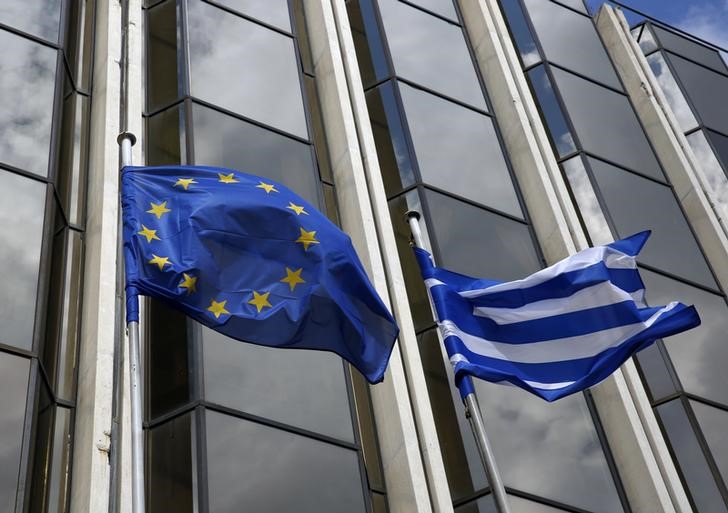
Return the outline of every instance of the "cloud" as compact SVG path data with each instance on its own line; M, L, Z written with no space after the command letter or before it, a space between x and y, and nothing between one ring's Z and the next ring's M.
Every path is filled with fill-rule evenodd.
M675 21L674 25L687 32L710 42L723 48L728 48L728 32L725 28L728 21L728 0L720 1L697 5L691 5L687 10L683 18Z

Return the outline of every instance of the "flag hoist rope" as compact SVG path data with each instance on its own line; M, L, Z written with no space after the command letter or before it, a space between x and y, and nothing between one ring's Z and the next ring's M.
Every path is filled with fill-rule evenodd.
M477 397L473 389L471 376L467 376L464 380L463 386L465 387L466 394L464 398L466 416L468 419L475 438L482 462L485 468L486 476L500 513L511 513L508 502L504 485L497 467L493 451L486 434L485 427ZM424 249L423 241L419 223L420 213L411 209L405 215L410 228L415 246ZM435 310L428 290L428 298L434 315Z

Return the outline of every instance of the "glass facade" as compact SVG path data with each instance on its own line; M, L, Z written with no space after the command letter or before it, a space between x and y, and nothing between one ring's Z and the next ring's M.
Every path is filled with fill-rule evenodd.
M83 262L91 65L94 0L7 0L0 8L0 43L4 50L0 56L0 92L4 99L0 107L0 259L4 285L0 289L0 477L0 510L10 512L66 512L68 508L75 408L81 284L81 268Z
M443 356L422 280L408 244L409 232L403 213L410 208L422 212L427 241L439 265L466 274L505 280L520 278L544 266L523 204L479 72L473 60L470 43L458 15L445 15L422 2L390 0L351 0L347 5L375 139L404 273L451 494L456 511L495 511L473 438L454 387L449 363ZM618 479L610 472L609 453L599 433L599 423L587 393L548 405L520 390L479 382L475 383L484 411L486 426L508 491L512 493L515 511L559 511L559 505L567 510L611 512L623 510ZM438 2L442 9L454 7L450 2ZM571 58L586 64L583 54ZM559 47L554 37L554 52ZM478 237L471 235L476 226Z
M146 351L147 485L149 511L204 511L224 513L233 511L386 512L386 498L367 386L337 355L315 351L286 351L237 342L187 319L182 314L150 300ZM271 178L286 184L336 220L336 201L307 43L302 2L166 0L146 8L146 152L148 164L199 164L228 167Z
M631 103L620 82L610 81L614 70L590 18L584 15L581 23L592 28L570 33L568 47L555 49L550 39L552 26L538 21L547 3L555 18L581 16L572 10L552 1L500 0L501 4L543 119L586 232L593 240L606 241L651 228L652 235L639 260L650 304L659 305L675 299L695 304L703 320L703 326L689 333L671 337L638 354L636 359L659 420L696 511L725 511L725 486L717 470L717 459L722 461L721 444L711 445L697 419L694 404L710 405L705 423L719 425L722 411L714 401L715 393L724 388L720 383L722 374L713 370L709 361L724 361L727 348L725 335L718 326L725 317L725 298L652 148ZM685 130L694 129L701 116L683 99L671 70L673 57L683 60L683 56L660 54L657 49L666 36L661 32L656 33L645 30L634 31L644 52L650 53L648 60ZM696 50L692 42L681 45L672 38L670 44L682 55L693 55ZM595 55L586 67L573 53L588 48ZM533 45L524 44L523 27L529 27ZM540 56L534 60L532 46L539 48ZM707 74L719 72L702 68Z

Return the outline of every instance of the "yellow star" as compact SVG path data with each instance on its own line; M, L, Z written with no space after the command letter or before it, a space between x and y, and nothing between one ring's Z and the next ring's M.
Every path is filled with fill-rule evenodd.
M260 188L265 190L267 194L271 193L272 192L279 192L275 187L274 185L265 183L261 181L256 187L256 188Z
M211 305L206 309L211 312L216 316L214 317L218 318L224 314L229 314L230 312L225 309L225 307L227 300L225 300L218 302L213 299L211 301Z
M151 243L152 240L161 240L156 234L157 230L153 230L148 228L144 225L142 224L143 231L137 232L137 233L146 237L148 243Z
M302 268L300 268L295 271L293 271L286 266L286 270L287 276L279 281L281 282L288 283L290 288L291 293L295 289L296 285L302 283L306 283L301 277Z
M153 255L153 259L149 260L149 262L147 263L153 264L157 264L161 272L162 269L163 270L165 265L171 265L171 264L168 257L160 257L154 254Z
M161 219L162 215L168 212L172 211L166 207L168 201L165 201L159 204L150 203L151 209L145 212L156 215L158 219Z
M177 182L173 185L176 187L177 185L181 185L184 189L184 190L188 190L188 187L192 184L194 184L199 183L194 180L195 179L189 178L178 178Z
M227 175L221 174L223 173L218 173L219 178L219 182L226 183L236 183L240 182L238 180L234 178L234 173L231 173Z
M315 238L316 231L307 231L300 227L301 236L294 242L299 243L300 241L303 245L306 252L311 244L317 244L321 243L317 240Z
M306 207L296 205L291 202L289 202L289 204L286 208L293 210L298 215L304 214L307 215L309 214L303 209Z
M268 296L270 295L270 291L263 294L259 294L259 293L253 290L253 299L247 302L248 304L252 304L257 307L257 312L260 313L264 307L272 307L268 300Z
M196 292L196 285L197 277L192 276L186 273L183 273L183 279L178 286L179 288L183 288L187 289L187 293L188 295L192 293Z

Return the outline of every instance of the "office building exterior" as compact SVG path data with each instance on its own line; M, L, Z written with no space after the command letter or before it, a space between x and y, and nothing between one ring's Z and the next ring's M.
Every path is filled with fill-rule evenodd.
M0 306L0 512L131 512L128 374L118 242L118 134L123 128L135 133L134 164L196 164L228 167L282 181L320 209L350 235L374 285L402 328L384 383L372 386L334 354L271 349L229 340L155 301L144 301L142 314L146 499L149 512L497 512L411 252L404 211L420 210L427 245L439 265L465 274L507 280L527 275L581 249L649 228L654 232L639 261L651 305L676 299L697 305L702 327L656 343L591 390L549 404L516 388L478 382L475 386L513 512L728 512L728 381L724 368L728 360L728 120L725 112L728 70L718 50L652 20L629 25L621 12L605 5L593 17L581 0L98 0L10 1L0 7L2 126L0 161L0 264L5 271Z

